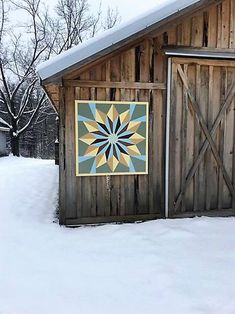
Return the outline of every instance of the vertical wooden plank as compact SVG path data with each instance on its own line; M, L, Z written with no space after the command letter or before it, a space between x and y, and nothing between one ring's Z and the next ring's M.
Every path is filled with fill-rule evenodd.
M150 102L149 127L149 209L150 213L161 213L162 216L164 216L164 179L164 171L163 167L164 162L163 158L164 150L163 144L164 134L164 113L163 108L164 104L163 99L163 95L162 91L153 91L152 98L152 105Z
M175 128L175 140L174 138L175 146L175 162L174 166L175 170L175 196L176 198L179 194L181 189L181 179L182 161L181 157L182 157L181 151L182 147L182 136L181 138L182 130L182 125L183 119L182 121L183 109L183 85L181 80L178 75L176 82L176 100L175 121L176 119Z
M151 91L150 93L149 106L149 140L148 159L149 169L153 170L149 173L148 178L150 190L149 188L149 213L154 213L155 208L157 204L156 201L154 204L154 196L157 195L157 188L155 191L156 185L154 181L154 177L158 177L156 175L156 171L153 154L154 156L154 148L153 150L154 144L154 114L157 110L157 103L155 103L156 95L155 93ZM157 147L158 146L155 146L155 152ZM154 172L155 176L152 176Z
M197 117L194 114L194 162L199 154L200 148L199 150L200 132L200 125L199 125ZM194 178L194 205L193 207L194 211L200 210L199 209L199 174L198 169L195 173ZM196 100L199 104L201 101L201 96L200 98L201 88L201 69L200 65L196 65Z
M154 39L154 82L165 82L165 81L166 73L165 75L166 67L166 62L164 54L162 50L161 51L162 40L163 40L161 36L160 36Z
M234 110L233 103L232 101L226 112L225 118L224 139L224 163L225 169L226 169L231 180L232 182L233 166L233 156L234 128ZM231 208L232 206L232 199L231 194L227 186L225 185L224 184L223 195L224 195L223 208ZM225 96L232 85L234 85L234 68L231 68L227 67L227 76L226 91Z
M63 225L66 223L66 192L65 194L66 189L66 185L65 166L65 117L66 113L65 100L65 91L63 87L60 87L59 92L59 114L60 118L59 123L60 123L59 128L59 223Z
M150 66L150 42L147 38L147 40L143 41L140 46L141 51L140 62L140 81L143 82L149 82L150 80L149 70Z
M222 48L222 5L221 3L217 5L217 48Z
M110 82L111 70L110 71L111 67L111 61L108 59L106 62L106 81L109 82Z
M182 29L183 29L182 23L181 23L177 25L177 44L178 46L183 45L183 33Z
M211 6L208 13L208 47L211 48L216 48L217 46L217 32L218 28L217 23L218 23L217 14L218 7L214 5L215 6Z
M148 175L141 175L136 178L138 185L136 186L137 190L134 192L136 192L138 208L138 213L141 214L147 214L149 211L149 192ZM141 50L142 52L140 62L140 81L143 82L149 82L150 79L149 72L151 60L151 51L150 47L152 43L148 40L145 40L141 46ZM135 99L141 101L149 102L150 94L148 90L140 90L139 95L139 99ZM149 134L150 138L153 134Z
M224 0L222 3L222 39L222 48L229 48L229 43L230 25L230 1L228 0Z
M176 25L173 25L172 28L169 29L167 33L168 33L168 44L171 45L176 45L177 43L177 34Z
M140 175L136 177L138 183L136 193L137 197L138 213L139 214L148 214L149 212L149 190L148 175ZM149 91L145 90L140 90L139 97L138 101L149 102ZM151 171L151 168L148 170Z
M165 214L164 209L164 145L165 115L164 108L165 92L159 91L154 91L150 94L150 98L149 127L149 209L150 213L160 213L163 218ZM155 38L153 43L154 45L154 82L166 82L166 58L162 50L163 40L163 36L158 36L160 37Z
M65 152L66 168L65 170L66 174L66 218L76 218L77 214L76 205L77 199L76 182L75 159L75 118L74 120L75 114L75 90L72 86L65 89L65 104L66 108L65 127L65 142L66 148Z
M175 128L176 120L175 122L176 102L177 78L178 75L177 70L177 64L173 63L172 66L172 72L171 93L171 103L170 122L171 120L170 127L170 156L169 177L169 214L171 217L174 213L175 190Z
M202 194L202 199L201 206L204 206L200 209L204 210L209 209L210 203L210 178L211 172L212 152L210 146L205 153L203 160L201 164L201 171L198 176L203 178L199 181L200 199ZM201 90L202 88L200 106L205 120L211 127L211 109L209 99L209 95L211 86L209 86L210 82L209 66L202 66L201 79ZM201 138L203 143L205 139L204 133L201 129ZM204 111L203 109L204 106Z
M233 128L233 149L232 153L233 157L233 168L232 172L233 184L234 188L235 186L235 99L234 99L235 97L233 97L232 105L233 111L234 112L233 115L233 119L234 123ZM232 202L232 208L235 208L235 197L233 197ZM235 70L233 67L233 83L235 80Z
M191 40L191 45L195 47L202 47L203 41L203 15L201 12L200 15L194 16L192 19L192 23Z
M149 51L148 55L149 59L149 82L154 82L154 65L155 59L154 55L155 51L154 41L153 39L149 39ZM163 36L160 37L163 38Z
M190 46L191 40L191 31L192 27L191 24L191 19L185 19L182 24L182 45L186 46Z
M89 73L89 77L90 79L95 81L96 79L96 75L97 71L100 71L101 67L100 63L99 65L96 66L91 69L90 69Z
M187 130L186 151L186 156L187 154L186 163L186 173L188 173L192 166L194 162L194 140L195 136L194 131L194 113L190 106L190 102L189 105L190 110L188 115L187 116ZM185 203L186 211L193 211L194 203L194 184L193 179L190 184L186 187L185 198ZM196 67L194 64L188 66L188 79L189 85L191 90L194 95L196 94Z
M235 48L235 5L234 0L230 0L230 21L229 25L230 23L229 40L229 48Z
M76 179L77 191L77 205L76 203L77 218L81 218L82 216L82 209L84 205L83 203L82 188L82 179L81 177L77 177ZM80 100L81 98L80 88L78 87L76 88L75 89L75 98L76 100ZM76 162L76 158L75 156L75 160Z
M210 105L212 106L213 114L213 119L215 120L219 112L221 104L220 97L221 99L221 74L220 67L214 66L213 69L213 82L211 82L212 86L212 88L210 85ZM212 160L211 158L213 173L212 171L211 182L211 209L218 209L218 197L219 185L218 187L219 181L219 168L217 163L213 155L212 156ZM219 130L218 130L213 138L216 144L217 149L219 152Z
M209 66L209 100L208 121L208 125L209 131L211 130L215 120L219 112L220 104L220 93L217 92L221 89L220 88L217 76L218 70L213 66ZM211 155L210 162L208 165L208 186L207 190L208 192L206 202L206 209L210 210L211 209L217 209L218 197L218 165L212 153ZM213 137L217 146L216 140L216 136Z
M184 212L185 210L185 197L186 179L186 174L187 176L186 169L186 157L187 159L186 150L187 131L188 113L188 97L187 92L185 86L183 86L183 99L182 118L181 138L182 139L181 156L181 188L182 196L181 211ZM188 69L188 65L184 65L184 72L187 76Z
M203 12L203 47L208 47L208 24L209 26L208 21L208 12L207 10Z
M221 122L219 130L219 154L222 161L223 163L224 157L224 130L225 128L226 112L224 118ZM219 182L218 201L218 209L222 209L223 208L224 200L223 194L225 182L224 181L223 175L221 169L219 169ZM225 94L227 78L227 72L225 67L221 67L221 88L220 92L221 96L220 101L221 105L224 102L225 98Z
M135 78L135 49L133 48L122 53L121 58L121 81L131 81L133 82Z
M206 170L206 210L210 210L211 208L212 195L214 187L214 185L212 185L213 174L213 170L212 165L213 165L212 160L212 154L210 150L207 152L206 159L207 159ZM212 101L213 99L213 84L214 68L213 66L209 66L209 84L208 89L209 87L208 94L209 98L208 102L207 117L207 121L208 129L211 130L213 125L214 120L213 115L213 107L214 105Z
M106 79L106 63L105 60L101 66L100 79L101 81L105 81ZM96 75L98 75L97 73Z
M111 81L115 81L117 82L121 81L121 56L119 55L110 59L110 79Z

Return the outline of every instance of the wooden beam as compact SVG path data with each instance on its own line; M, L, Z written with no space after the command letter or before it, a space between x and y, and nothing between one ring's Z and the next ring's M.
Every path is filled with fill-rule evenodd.
M219 209L214 210L202 211L193 211L180 213L176 213L172 214L170 218L174 219L183 218L184 218L203 217L201 216L210 217L231 217L235 216L235 209L231 209L233 208L229 209L223 209L217 210Z
M209 59L189 58L185 58L185 59L177 57L176 58L172 58L172 62L176 64L181 64L179 65L188 64L196 64L204 66L214 66L235 67L235 61L233 60L227 60Z
M60 98L59 111L60 120L59 118L59 221L60 225L64 225L66 220L66 196L67 198L66 191L66 175L65 171L66 167L65 160L65 116L66 112L65 99L65 90L62 86L59 89Z
M64 86L67 87L79 87L100 88L110 88L129 89L133 89L154 90L165 90L166 88L166 84L164 83L150 83L142 82L144 83L138 82L121 82L101 81L94 81L74 80L65 80L64 82Z
M169 54L172 52L177 52L194 53L203 54L210 53L215 54L215 58L216 56L216 54L226 54L229 56L234 57L235 49L233 48L220 48L202 47L198 47L187 45L188 46L180 45L171 45L170 44L162 46L162 50L167 53Z
M53 94L51 94L47 87L48 86L45 86L41 85L43 90L44 90L44 91L50 102L53 108L58 115L59 111L59 100L57 95L56 94L57 98L55 99L54 100Z
M156 219L161 218L160 214L146 214L144 215L135 215L119 216L99 217L92 217L73 219L66 219L66 223L64 223L68 226L77 226L87 224L99 224L103 223L120 222L130 222L143 221L152 220Z

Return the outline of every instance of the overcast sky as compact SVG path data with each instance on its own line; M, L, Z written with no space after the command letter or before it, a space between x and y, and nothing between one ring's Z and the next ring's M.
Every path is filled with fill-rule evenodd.
M109 6L113 9L118 8L121 17L123 22L127 21L151 9L157 5L159 3L165 2L167 0L102 0L102 7L104 12L107 12L106 11ZM96 11L97 10L99 6L100 0L88 0L89 3L92 11ZM52 8L57 1L55 0L47 0L49 1L44 0L44 2Z
M111 5L112 9L117 7L122 18L122 21L126 21L144 12L149 10L155 6L158 5L156 4L163 1L159 0L110 0L102 0L103 7L104 9ZM94 8L98 8L97 7L98 0L90 0L89 2Z
M108 7L115 9L117 8L121 17L121 22L125 22L131 19L136 17L141 14L150 10L158 5L170 0L102 0L102 7L103 13L107 12ZM87 0L90 5L90 9L95 13L99 8L100 0ZM23 18L22 11L16 10L18 11L12 10L12 14L14 17L16 22L22 22ZM54 8L58 0L42 0L42 4L43 2L50 9L52 13Z

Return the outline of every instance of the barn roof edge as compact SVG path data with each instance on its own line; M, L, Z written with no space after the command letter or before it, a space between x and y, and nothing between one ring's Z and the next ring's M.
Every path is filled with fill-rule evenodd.
M128 39L173 15L189 7L203 1L201 0L168 0L164 3L159 4L155 8L125 23L121 24L94 37L77 46L74 47L38 65L36 70L42 82L42 83L50 78L60 74L65 71L71 71L72 67L76 65L83 65L85 61L89 61L92 57L99 56L100 53L111 47L115 47L119 43L123 42Z

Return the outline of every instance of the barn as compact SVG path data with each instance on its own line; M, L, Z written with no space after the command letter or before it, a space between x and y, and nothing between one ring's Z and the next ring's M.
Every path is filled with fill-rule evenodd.
M51 101L57 109L60 118L59 151L59 168L60 178L59 189L60 223L69 226L84 224L112 222L133 222L160 218L191 217L198 215L219 216L226 216L235 214L235 110L234 105L235 81L235 0L177 0L158 5L156 9L129 22L106 32L43 63L37 69L42 85Z
M8 154L7 143L7 135L9 132L9 128L5 127L1 127L1 124L0 126L0 157L5 156L9 155Z

